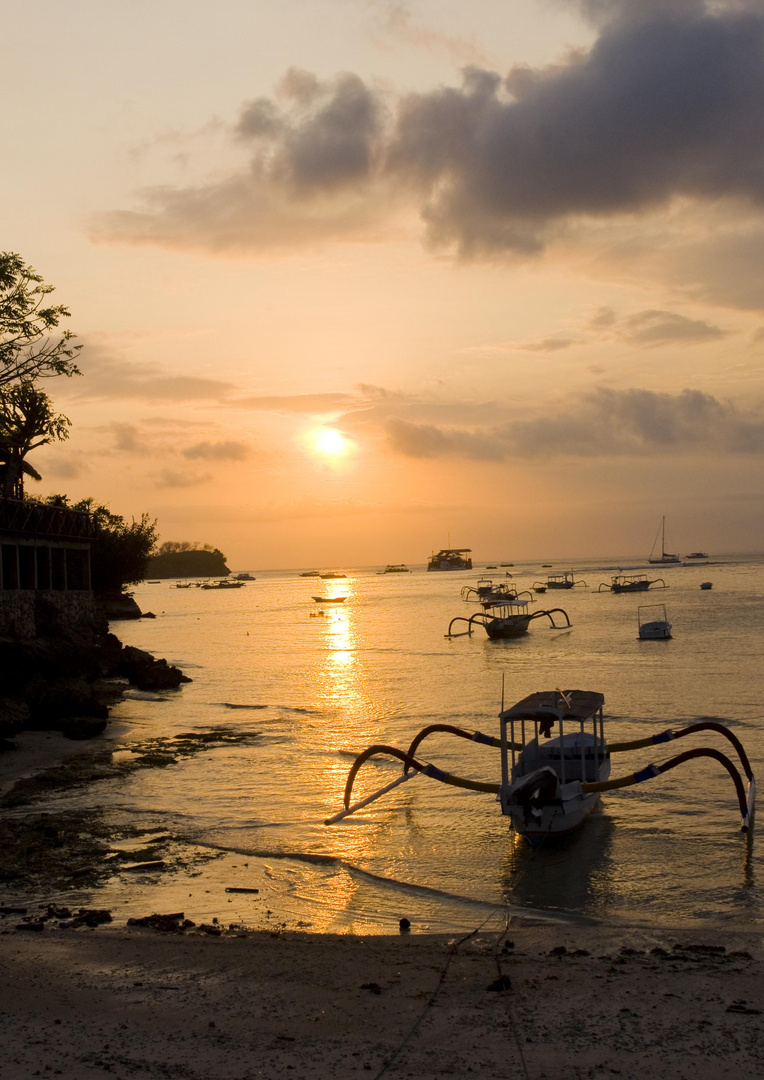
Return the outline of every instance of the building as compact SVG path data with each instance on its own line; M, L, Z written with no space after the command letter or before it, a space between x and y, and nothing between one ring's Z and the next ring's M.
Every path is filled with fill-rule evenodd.
M46 632L47 624L57 612L74 625L84 617L93 617L94 601L91 586L91 549L95 536L95 527L90 514L63 506L49 505L31 500L0 498L0 633L29 639Z

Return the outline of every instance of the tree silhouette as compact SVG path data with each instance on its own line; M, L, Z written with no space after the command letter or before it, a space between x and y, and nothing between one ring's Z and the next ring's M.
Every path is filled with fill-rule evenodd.
M25 459L29 452L45 444L67 439L70 422L67 417L55 413L50 399L47 394L28 381L24 381L5 387L0 386L0 494L5 497L23 498L23 477L27 475L39 481L41 476Z

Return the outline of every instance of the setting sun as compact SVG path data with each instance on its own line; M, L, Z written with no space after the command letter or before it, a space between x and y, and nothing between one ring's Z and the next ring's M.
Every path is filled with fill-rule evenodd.
M332 429L325 429L316 433L314 441L315 447L320 451L327 454L334 455L342 454L347 450L348 442L345 438L339 431Z

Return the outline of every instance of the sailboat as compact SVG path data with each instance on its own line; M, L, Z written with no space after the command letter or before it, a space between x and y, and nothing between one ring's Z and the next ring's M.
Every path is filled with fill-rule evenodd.
M648 561L650 564L669 565L681 565L681 560L678 555L665 552L665 516L663 516L659 532L656 536ZM658 535L660 535L661 543L661 553L660 558L654 555L655 550L658 539Z

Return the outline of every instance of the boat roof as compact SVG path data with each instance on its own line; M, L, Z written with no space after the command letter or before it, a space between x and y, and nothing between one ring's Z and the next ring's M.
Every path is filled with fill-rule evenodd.
M470 553L471 549L467 548L459 549L450 548L446 549L442 549L436 553L439 555L446 555L457 554Z
M532 693L502 713L502 717L509 719L522 719L533 720L549 716L551 710L558 711L561 719L580 720L587 719L604 705L604 695L598 692L578 690L553 690Z

